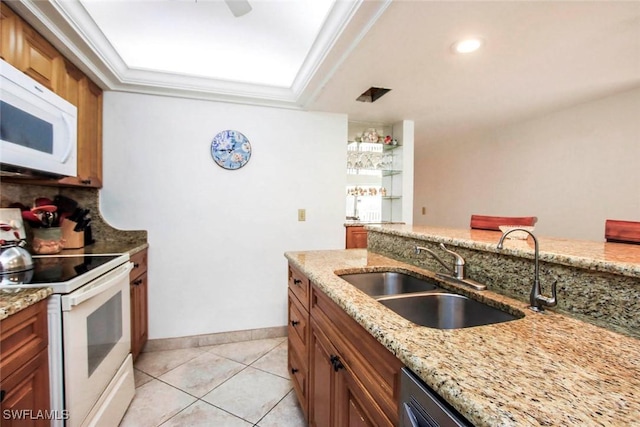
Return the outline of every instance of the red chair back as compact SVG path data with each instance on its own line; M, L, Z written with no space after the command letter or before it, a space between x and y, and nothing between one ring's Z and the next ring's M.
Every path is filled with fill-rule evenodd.
M635 243L640 245L640 222L613 220L607 219L605 223L605 238L607 242Z
M499 225L511 225L534 226L537 221L537 217L505 217L495 216L473 215L471 216L470 227L473 229L479 229L499 231Z

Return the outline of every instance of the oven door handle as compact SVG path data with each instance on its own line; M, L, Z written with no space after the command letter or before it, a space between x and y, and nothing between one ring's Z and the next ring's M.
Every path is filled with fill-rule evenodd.
M97 283L80 288L80 292L69 295L66 299L66 303L63 303L63 311L70 311L72 307L76 306L108 289L116 283L121 282L121 280L128 276L133 267L133 263L127 261L127 263L115 269L111 278L110 278L105 281L101 278L96 279Z

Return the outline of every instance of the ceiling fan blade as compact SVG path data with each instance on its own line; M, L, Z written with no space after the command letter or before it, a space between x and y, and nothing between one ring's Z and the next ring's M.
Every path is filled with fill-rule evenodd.
M225 2L232 13L235 17L239 17L244 15L250 12L252 8L248 0L225 0Z

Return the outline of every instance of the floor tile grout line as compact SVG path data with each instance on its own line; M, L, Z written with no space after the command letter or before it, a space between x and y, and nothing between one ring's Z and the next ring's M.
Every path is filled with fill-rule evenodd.
M250 363L244 363L214 352L216 345L206 347L212 347L207 349L203 347L198 348L199 353L182 362L165 372L155 375L149 373L138 367L133 368L152 379L136 388L141 387L155 380L187 395L195 400L161 423L156 427L160 427L195 404L200 402L224 412L253 426L258 426L265 418L271 412L292 392L292 388L267 411L258 421L254 423L250 421L203 399L202 398L229 381L250 367L261 372L272 375L275 377L291 381L290 377L285 377L278 374L253 365L261 360L282 345L287 340L282 340L262 353ZM201 397L196 396L191 393L160 378L172 371L204 355L205 354L212 354L226 360L237 363L244 367L207 392ZM150 357L152 357L150 353L155 353L168 350L160 350L156 352L148 352Z
M270 413L290 394L293 390L294 389L291 389L268 411L254 424L254 427L258 426L259 423Z

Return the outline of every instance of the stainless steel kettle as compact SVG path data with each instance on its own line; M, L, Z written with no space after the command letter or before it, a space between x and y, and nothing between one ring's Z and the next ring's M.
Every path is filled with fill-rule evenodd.
M25 242L24 240L17 240L15 241L4 241L0 246L0 274L14 273L33 269L33 260L31 254L24 248Z

